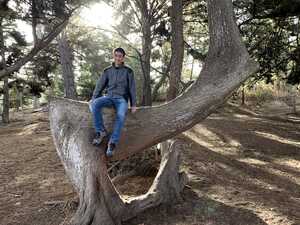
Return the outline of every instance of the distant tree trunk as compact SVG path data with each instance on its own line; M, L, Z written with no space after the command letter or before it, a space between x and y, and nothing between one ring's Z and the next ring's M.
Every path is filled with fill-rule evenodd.
M243 83L242 88L242 105L245 105L245 86Z
M160 204L180 199L180 193L186 182L186 176L179 171L180 159L179 154L184 148L184 143L172 143L167 151L163 151L163 155L159 170L153 184L146 194L125 199L119 194L108 175L107 168L107 158L105 158L105 144L97 147L90 144L93 137L93 130L91 114L88 107L88 103L61 98L55 98L50 101L49 111L50 125L54 142L59 156L70 179L79 195L80 202L75 215L72 220L72 224L81 225L120 225L122 221L128 220L142 211ZM233 16L232 0L208 0L208 15L210 42L209 49L203 68L196 82L183 93L171 101L155 107L140 107L134 115L128 114L120 141L112 160L124 159L147 148L171 138L189 129L215 111L218 107L222 106L235 90L252 74L258 70L258 65L250 57L243 43ZM114 114L114 109L104 109L103 114L105 125L110 132L113 128Z
M57 37L61 65L64 84L64 94L66 98L75 99L77 99L77 95L75 83L75 79L73 67L73 55L72 50L68 43L66 31L62 31L58 38Z
M292 112L293 114L297 114L297 101L296 94L292 96Z
M8 76L7 76L3 78L4 82L3 87L3 105L2 118L2 122L7 124L8 122L9 124L9 108L10 104L9 99L9 91L8 80ZM2 62L1 60L2 69L5 70L6 70L7 67L6 66L5 47L3 29L2 22L3 24L3 19L0 19L0 44L1 54Z
M35 47L38 41L37 32L38 19L40 15L39 14L39 13L36 2L38 0L32 0L31 3L32 22L32 28L33 42Z
M57 38L61 66L64 85L64 97L72 99L77 99L77 95L75 82L75 78L73 66L73 59L74 57L72 49L69 44L66 30L63 30ZM66 17L65 9L66 7L66 1L64 0L56 0L53 5L54 11L57 17L63 19Z
M183 4L182 0L172 0L171 13L171 27L172 31L171 46L172 51L170 71L169 82L169 87L167 95L167 101L169 101L173 99L178 95L179 91L179 87L181 78L182 68L184 54L184 50L183 27Z
M151 84L150 67L151 69L150 63L151 57L152 39L151 26L150 22L151 20L147 6L147 0L142 0L141 3L140 8L142 15L142 63L141 63L143 75L143 93L142 98L141 105L146 106L151 106L152 104Z
M18 112L20 109L23 110L23 90L19 90L21 89L17 87L16 90L17 94L16 92L17 102L16 107Z

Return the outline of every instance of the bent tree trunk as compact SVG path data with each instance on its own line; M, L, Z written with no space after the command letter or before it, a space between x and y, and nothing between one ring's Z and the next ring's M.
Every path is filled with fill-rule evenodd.
M68 99L55 98L50 101L50 125L57 151L64 165L67 174L79 194L80 202L76 213L72 220L72 224L85 225L89 224L106 225L118 224L136 215L143 210L171 200L180 198L180 193L186 181L186 176L178 171L179 163L179 152L183 147L179 140L175 140L170 146L168 150L164 152L159 171L149 191L145 194L134 198L124 199L120 195L112 183L107 173L106 160L104 153L105 145L97 148L90 144L93 133L92 121L87 103ZM208 0L208 13L210 41L209 51L202 70L197 81L176 98L164 104L156 106L139 108L135 114L128 114L118 147L113 160L123 159L148 147L166 140L188 129L205 118L218 107L223 104L235 89L248 77L257 70L258 66L249 56L239 34L234 18L231 0ZM114 114L113 109L103 109L106 129L111 130L113 126Z

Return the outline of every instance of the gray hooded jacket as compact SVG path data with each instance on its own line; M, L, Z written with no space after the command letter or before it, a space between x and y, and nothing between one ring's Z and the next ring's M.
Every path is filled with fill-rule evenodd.
M116 67L114 62L112 62L112 65L104 69L102 75L98 79L93 93L92 100L96 98L102 96L103 89L107 88L107 95L112 97L113 96L123 96L127 102L130 101L130 106L136 106L136 86L134 77L134 73L132 69L123 63L123 64Z

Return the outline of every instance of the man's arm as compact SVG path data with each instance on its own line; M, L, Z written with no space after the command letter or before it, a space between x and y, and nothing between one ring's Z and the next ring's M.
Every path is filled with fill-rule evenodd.
M134 74L133 70L130 70L128 75L129 79L129 93L130 105L131 107L135 107L136 105L136 86L135 81Z
M106 70L104 70L102 74L98 79L96 83L96 86L93 92L92 100L94 100L96 98L101 96L102 94L102 92L105 88L106 87L108 82L108 78Z

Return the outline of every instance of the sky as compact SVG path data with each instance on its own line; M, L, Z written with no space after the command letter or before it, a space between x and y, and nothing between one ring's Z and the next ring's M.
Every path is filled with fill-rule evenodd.
M87 8L88 7L85 8L81 11L80 15L83 21L84 21L91 26L98 26L105 29L109 29L113 23L114 22L113 15L113 9L109 6L106 4L102 2L103 3L97 3Z

